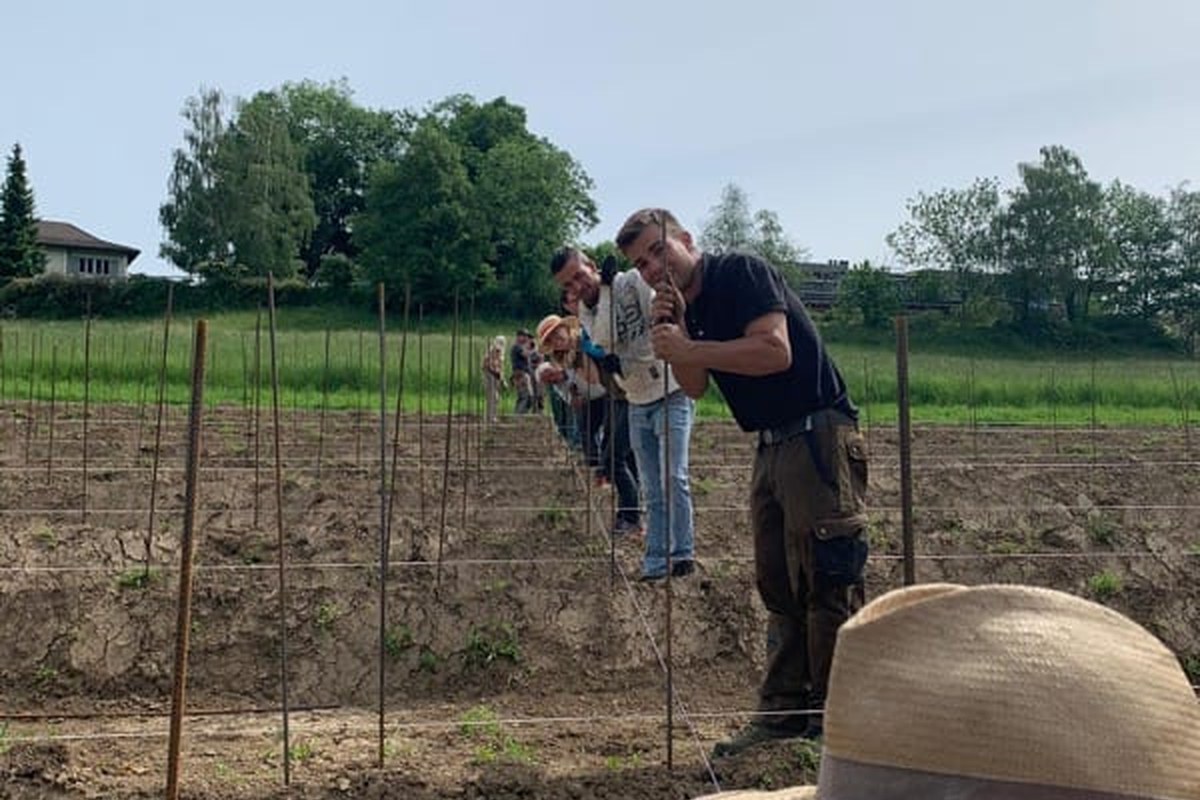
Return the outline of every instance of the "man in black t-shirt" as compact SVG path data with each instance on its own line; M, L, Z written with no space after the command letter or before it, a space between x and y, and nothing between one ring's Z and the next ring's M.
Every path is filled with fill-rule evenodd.
M821 736L824 703L837 629L861 601L862 572L867 556L865 504L867 469L865 441L857 429L857 415L844 382L800 300L773 266L752 254L703 254L675 217L664 209L645 209L630 216L617 235L617 245L656 292L651 308L654 353L669 363L682 389L696 399L705 392L711 374L742 430L758 432L750 499L757 586L770 615L767 634L767 667L759 692L759 716L733 738L716 746L714 756L731 755L770 739Z

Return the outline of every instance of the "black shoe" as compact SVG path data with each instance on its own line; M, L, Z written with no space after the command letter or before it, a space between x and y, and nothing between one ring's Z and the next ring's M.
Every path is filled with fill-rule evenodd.
M639 578L639 582L644 583L657 583L665 580L667 576L665 574L647 574L643 573Z
M673 562L671 570L672 577L681 578L691 575L695 570L695 564L694 560L689 559Z
M716 744L711 754L713 758L723 758L737 755L750 748L767 742L787 739L802 738L816 738L810 736L808 727L801 728L788 726L775 726L752 722L728 740L721 741Z

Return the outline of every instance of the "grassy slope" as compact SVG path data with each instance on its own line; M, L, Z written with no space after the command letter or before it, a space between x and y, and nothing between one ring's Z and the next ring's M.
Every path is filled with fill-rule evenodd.
M1074 355L977 343L967 347L949 340L929 342L913 337L909 356L912 417L915 422L1046 423L1103 425L1154 424L1177 425L1200 417L1200 363L1156 351ZM378 408L378 323L369 316L345 311L281 310L276 341L282 405ZM84 324L80 322L6 321L0 329L0 395L11 402L35 398L77 402L84 397ZM101 320L92 321L88 391L92 402L143 403L155 397L163 334L162 320ZM207 394L211 403L240 404L253 400L256 339L264 402L269 402L270 340L267 316L241 312L211 316ZM894 346L887 342L848 342L831 334L828 345L867 420L884 423L896 419L896 359ZM451 323L442 319L425 321L420 335L409 333L405 356L405 407L416 410L418 385L423 387L425 410L444 411L449 387ZM530 327L529 321L463 323L456 363L455 408L478 408L478 365L485 341L499 332L509 337L518 325ZM173 319L168 359L168 400L177 403L187 402L192 319ZM388 338L389 392L398 387L403 321L391 318ZM712 390L699 404L702 417L728 416L718 395ZM325 355L327 334L329 345L328 369Z

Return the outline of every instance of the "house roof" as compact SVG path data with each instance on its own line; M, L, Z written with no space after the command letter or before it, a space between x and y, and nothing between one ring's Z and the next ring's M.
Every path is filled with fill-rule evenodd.
M100 239L70 223L45 220L38 220L37 224L37 241L41 246L92 250L118 253L126 255L130 263L141 253L138 249Z

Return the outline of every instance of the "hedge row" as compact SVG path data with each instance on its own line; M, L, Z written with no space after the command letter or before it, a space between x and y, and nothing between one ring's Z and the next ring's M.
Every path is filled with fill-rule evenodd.
M266 280L192 284L156 277L135 275L126 280L83 280L51 276L29 279L15 279L0 287L0 313L9 318L38 318L61 319L83 317L90 305L92 316L113 317L161 315L165 309L169 287L174 286L173 307L180 312L213 312L253 309L267 301ZM373 295L368 286L339 289L309 286L299 281L276 282L275 293L277 307L290 307L341 305L370 308Z

